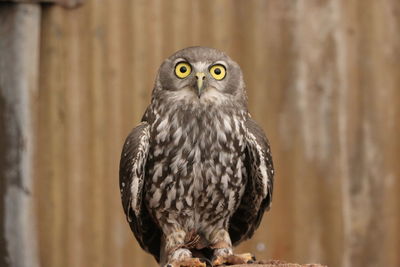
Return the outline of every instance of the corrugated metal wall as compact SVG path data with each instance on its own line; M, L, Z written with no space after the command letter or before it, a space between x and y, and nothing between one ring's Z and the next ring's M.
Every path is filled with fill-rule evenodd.
M255 252L260 258L272 258L298 262L319 262L335 266L400 266L400 180L400 140L400 2L396 0L316 0L178 1L144 0L140 1L88 0L80 9L68 10L50 5L44 6L42 16L36 162L36 191L40 256L42 266L114 266L156 266L155 262L138 247L125 220L121 206L118 185L118 167L120 152L125 136L139 120L148 104L156 71L162 60L178 49L193 45L211 46L225 51L241 65L247 82L250 111L267 133L271 141L276 169L276 184L272 211L267 214L255 237L241 246L238 250Z

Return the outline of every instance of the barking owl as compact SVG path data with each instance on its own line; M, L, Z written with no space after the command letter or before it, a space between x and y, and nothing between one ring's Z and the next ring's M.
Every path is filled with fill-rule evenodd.
M203 267L210 261L214 265L245 263L252 260L251 254L234 254L232 247L251 237L259 225L265 210L269 209L272 198L274 170L268 141L262 130L251 118L248 112L246 95L242 72L238 64L222 52L211 48L201 47L190 47L177 52L163 62L158 71L151 101L140 123L131 131L124 144L120 164L120 186L123 208L133 233L142 248L153 255L160 264L167 267L194 266Z

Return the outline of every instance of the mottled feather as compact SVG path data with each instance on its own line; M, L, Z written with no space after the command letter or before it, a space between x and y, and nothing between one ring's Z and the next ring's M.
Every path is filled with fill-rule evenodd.
M159 260L161 231L158 226L155 225L154 221L150 216L148 211L144 206L142 201L143 193L143 187L145 176L145 169L149 146L149 139L150 135L149 130L150 126L145 122L143 122L133 129L125 141L121 155L120 166L120 183L121 198L124 211L131 228L141 247L152 254Z
M249 178L244 195L238 208L231 218L229 232L233 244L237 245L242 241L251 238L261 221L265 210L269 210L272 201L274 169L269 144L267 139L261 128L250 118L245 122L246 132L246 158L245 162L246 170Z

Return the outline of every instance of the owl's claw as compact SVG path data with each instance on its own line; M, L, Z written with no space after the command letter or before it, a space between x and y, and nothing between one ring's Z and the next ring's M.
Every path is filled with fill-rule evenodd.
M249 264L254 263L254 259L255 259L253 255L249 253L245 253L243 254L237 254L229 255L217 256L213 261L213 266L217 266L225 264L226 265L246 264L248 263Z
M206 263L204 260L197 258L185 258L185 259L173 261L164 266L166 267L207 267Z
M206 266L209 267L213 267L212 263L209 259L205 258L200 258L200 261L204 262L205 264L206 262Z

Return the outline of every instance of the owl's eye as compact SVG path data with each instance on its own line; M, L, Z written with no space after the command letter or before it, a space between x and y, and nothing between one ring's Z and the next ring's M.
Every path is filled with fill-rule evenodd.
M224 66L220 64L214 64L210 69L210 73L214 79L215 78L217 80L222 80L226 75L226 70Z
M175 68L175 73L177 77L182 79L187 77L191 72L191 65L186 62L181 62L177 64Z

